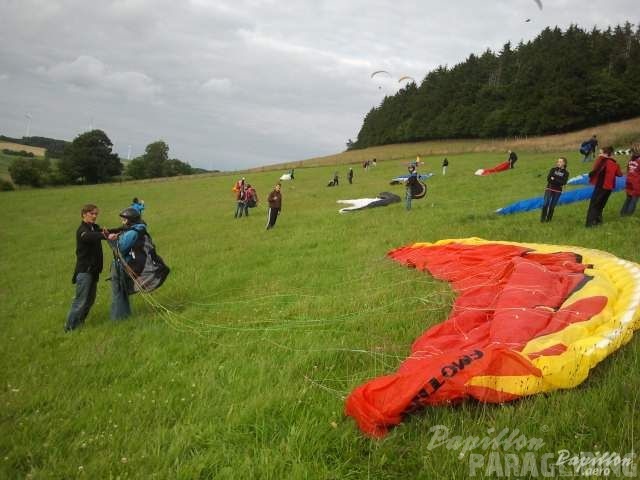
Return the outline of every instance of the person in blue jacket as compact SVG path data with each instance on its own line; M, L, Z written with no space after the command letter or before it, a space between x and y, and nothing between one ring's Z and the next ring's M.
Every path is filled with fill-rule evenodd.
M133 286L133 280L131 276L132 266L136 259L136 251L139 251L144 243L144 237L147 231L145 222L141 219L140 214L135 208L130 207L123 210L119 215L122 220L123 227L113 245L114 251L114 259L111 268L112 296L111 311L111 319L118 320L126 318L131 315L129 296Z
M406 188L405 197L405 206L407 211L411 210L411 205L414 191L419 185L418 175L415 167L412 163L408 168L409 175L405 183Z

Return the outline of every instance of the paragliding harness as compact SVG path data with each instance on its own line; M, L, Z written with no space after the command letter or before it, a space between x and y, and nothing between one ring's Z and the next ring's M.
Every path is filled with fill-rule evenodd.
M123 270L131 280L126 286L128 294L140 292L148 293L160 287L166 279L170 271L169 267L165 264L162 258L158 255L154 244L151 237L144 228L139 233L138 238L128 254L131 260L127 261L120 252L117 247L113 248L114 258L117 264L121 266Z
M592 150L592 144L590 140L588 140L583 142L580 146L579 152L580 154L585 155L589 154Z
M427 192L427 188L426 184L422 181L418 179L415 183L411 185L410 190L411 188L411 193L412 199L421 199L425 197Z

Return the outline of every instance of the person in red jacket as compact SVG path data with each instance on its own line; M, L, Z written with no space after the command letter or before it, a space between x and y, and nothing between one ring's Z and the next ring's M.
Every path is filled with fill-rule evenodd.
M631 150L631 157L627 165L627 178L625 188L627 196L620 212L621 216L627 216L632 215L635 211L636 205L640 196L640 143L634 145Z
M622 176L621 170L613 156L613 147L608 146L602 149L602 154L595 160L593 169L589 174L589 181L594 187L587 214L586 227L592 227L602 223L602 214L611 193L615 186L615 177Z

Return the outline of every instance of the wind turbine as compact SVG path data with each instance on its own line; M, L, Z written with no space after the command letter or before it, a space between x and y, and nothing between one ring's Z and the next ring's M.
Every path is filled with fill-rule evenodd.
M30 135L30 125L32 117L33 116L29 113L27 113L26 112L25 117L27 120L26 128L26 132L25 137L29 137Z

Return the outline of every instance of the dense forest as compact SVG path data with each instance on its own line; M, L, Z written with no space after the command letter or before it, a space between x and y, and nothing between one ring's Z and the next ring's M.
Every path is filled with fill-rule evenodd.
M481 55L471 55L463 62L453 67L442 66L428 73L419 86L412 82L395 95L387 97L367 114L356 141L347 143L349 149L394 143L437 139L506 137L560 133L638 116L640 112L640 29L628 24L603 31L596 29L587 31L573 25L566 30L546 28L534 40L514 46L507 42L498 54L488 50Z

